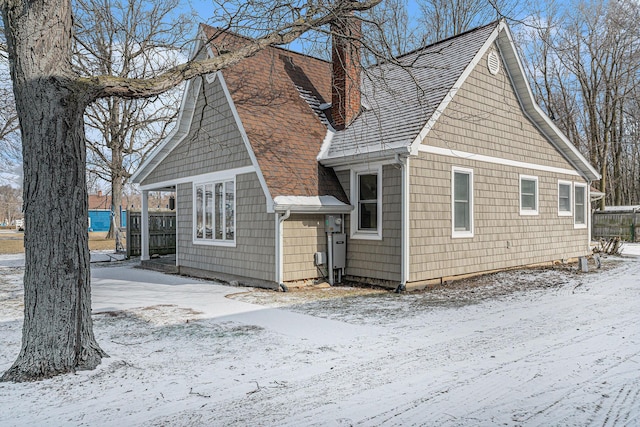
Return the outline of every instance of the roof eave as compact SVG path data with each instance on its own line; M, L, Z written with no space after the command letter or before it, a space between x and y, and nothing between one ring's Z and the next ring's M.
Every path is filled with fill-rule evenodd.
M340 156L326 157L318 160L323 166L335 168L336 167L358 164L383 161L393 159L398 155L406 156L411 155L411 148L409 144L403 145L381 150L372 151L364 153L355 153L355 152Z
M274 207L275 212L283 213L288 211L292 213L305 213L309 214L314 213L325 214L348 213L353 212L354 206L350 205L340 205L318 206L294 205L282 204Z

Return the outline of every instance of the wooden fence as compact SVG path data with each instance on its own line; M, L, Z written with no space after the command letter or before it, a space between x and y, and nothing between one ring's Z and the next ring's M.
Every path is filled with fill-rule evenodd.
M176 212L159 211L161 212L149 212L149 254L160 254L158 255L173 254L176 252ZM141 212L127 210L127 257L140 256L142 251L141 238Z
M592 237L594 240L603 239L609 239L618 237L622 240L630 242L636 242L640 241L640 212L636 211L594 211L592 218Z

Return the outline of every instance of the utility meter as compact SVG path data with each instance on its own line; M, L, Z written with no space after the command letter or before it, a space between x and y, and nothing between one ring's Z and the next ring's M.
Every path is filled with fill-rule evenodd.
M342 231L342 218L338 215L325 215L325 231L328 233L338 233Z

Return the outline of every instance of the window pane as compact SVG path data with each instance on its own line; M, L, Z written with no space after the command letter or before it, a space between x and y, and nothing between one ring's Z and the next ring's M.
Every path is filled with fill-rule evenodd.
M377 230L377 203L366 202L362 202L359 204L360 210L359 229L364 230Z
M469 231L470 227L469 204L465 202L455 202L455 216L454 220L455 222L454 226L456 231Z
M571 185L565 184L559 184L559 210L563 212L570 212L571 208L570 201Z
M359 175L359 200L377 200L377 174L370 174L368 175Z
M469 198L469 174L463 173L455 173L454 185L455 201L458 202L458 201L463 202L468 202Z
M226 240L234 240L235 234L234 214L235 208L235 190L233 181L225 182L225 199L226 207L225 205L226 227Z
M471 231L470 202L470 174L454 172L454 213L453 217L455 231Z
M205 239L212 239L213 221L213 185L209 184L205 186L205 219L206 217L205 226Z
M202 186L196 186L196 198L195 203L196 217L195 230L197 239L202 239L204 234L203 225L204 227L203 218L203 207L204 195L203 197L204 187Z
M523 210L536 210L536 181L532 180L522 179L521 182L521 206Z
M585 211L585 187L575 187L575 224L586 224Z
M215 186L215 239L219 240L223 239L223 233L222 231L224 222L223 221L223 184L218 182Z

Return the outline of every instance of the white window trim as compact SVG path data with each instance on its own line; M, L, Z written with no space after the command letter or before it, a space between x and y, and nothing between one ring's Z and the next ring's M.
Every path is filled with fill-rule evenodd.
M574 223L574 229L583 229L588 227L588 223L589 219L588 214L588 198L589 196L587 190L587 185L580 183L574 183L574 189L572 198L575 198L575 188L579 187L584 189L584 209L583 207L584 215L584 223L575 223L575 200L573 200L574 212L574 217L573 215Z
M572 217L573 215L574 192L573 183L570 181L558 180L558 217ZM564 211L560 210L560 185L565 185L569 186L569 211Z
M350 218L350 236L352 239L373 240L382 240L382 226L383 222L382 213L382 173L383 167L380 165L364 165L357 167L351 168L350 173L350 185L351 201L356 207ZM359 214L359 200L358 175L377 174L377 187L378 191L377 198L377 218L378 222L377 230L358 230Z
M470 238L474 237L474 184L473 169L459 167L453 166L451 174L451 224L452 238ZM454 194L455 176L455 172L469 175L469 192L470 198L469 202L470 222L470 230L461 231L459 230L455 230L455 192Z
M518 187L520 213L521 216L535 216L539 214L539 181L537 176L523 175L519 175ZM522 203L522 181L524 180L535 181L535 202L536 210L531 210L529 209L523 210Z
M225 247L236 247L237 229L237 189L236 176L220 180L210 181L212 180L200 180L192 182L192 243L195 245L199 245ZM196 229L195 225L197 221L197 211L195 206L197 198L197 186L212 184L215 192L215 185L221 183L223 184L230 181L234 182L234 210L233 214L234 230L234 240L196 239ZM203 210L203 215L206 216L206 214ZM215 211L213 214L215 219Z

